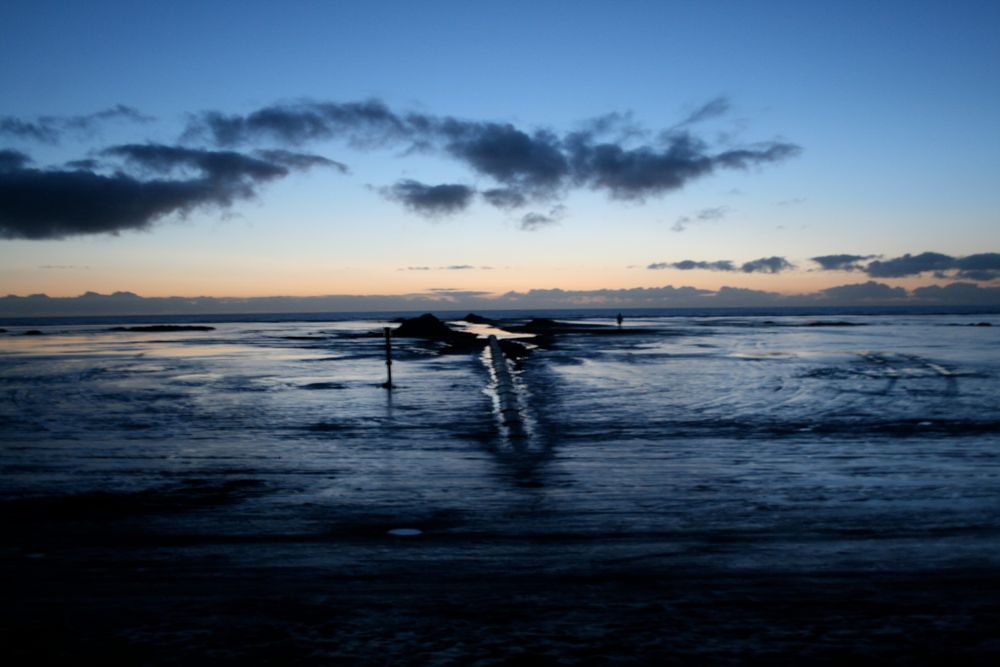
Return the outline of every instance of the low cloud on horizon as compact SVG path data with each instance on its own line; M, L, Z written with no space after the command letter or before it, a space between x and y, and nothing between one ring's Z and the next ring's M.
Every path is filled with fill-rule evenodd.
M308 297L143 297L131 292L117 292L107 295L91 292L75 297L49 297L43 294L24 296L9 295L0 299L0 318L37 317L158 315L188 314L219 315L258 313L410 311L417 310L490 310L580 308L670 308L773 307L958 306L1000 308L1000 287L987 287L965 282L920 287L910 290L874 281L833 287L810 293L790 295L767 291L725 286L713 291L689 286L586 290L536 289L498 294L453 288L435 288L413 293L394 295L332 295Z
M810 261L820 266L814 271L834 271L864 274L871 278L888 279L909 278L931 273L935 278L979 282L991 282L1000 280L1000 253L990 252L958 257L936 252L925 252L914 255L908 253L901 256L888 259L878 255L834 254L811 257ZM687 271L696 270L716 272L731 272L776 274L797 269L796 265L782 256L771 256L740 263L729 260L697 260L661 261L648 264L646 268L650 270L662 270L669 269Z

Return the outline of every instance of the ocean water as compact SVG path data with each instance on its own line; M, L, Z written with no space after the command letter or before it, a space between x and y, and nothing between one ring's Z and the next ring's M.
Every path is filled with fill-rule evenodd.
M313 568L359 578L460 569L483 577L521 572L555 576L581 572L866 573L988 569L1000 567L1000 314L750 314L629 315L621 332L605 314L564 318L574 327L510 366L527 438L511 438L501 423L489 351L444 354L440 343L416 339L393 340L395 390L385 391L383 318L286 320L266 316L214 323L211 331L117 332L112 321L7 324L0 338L0 509L8 529L1 548L7 563L58 563L77 569L118 560L148 567L198 563L222 570L261 565ZM523 323L523 317L502 320L501 327ZM456 320L453 327L487 332Z

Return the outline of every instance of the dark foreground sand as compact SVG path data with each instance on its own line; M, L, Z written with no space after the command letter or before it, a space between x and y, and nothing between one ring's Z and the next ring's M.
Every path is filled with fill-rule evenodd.
M50 525L43 540L7 538L2 554L5 595L2 617L4 664L70 664L88 658L102 664L152 665L197 664L508 665L521 664L843 664L996 664L1000 656L1000 574L997 570L784 572L715 570L655 557L597 563L586 556L594 546L585 540L524 542L439 539L427 535L407 540L378 535L302 539L157 539L143 532L62 536Z

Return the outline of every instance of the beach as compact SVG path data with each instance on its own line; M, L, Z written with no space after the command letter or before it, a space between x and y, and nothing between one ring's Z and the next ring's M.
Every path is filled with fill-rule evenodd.
M622 331L608 317L568 317L545 337L521 338L532 349L509 365L527 435L515 439L504 429L486 348L450 351L439 339L394 338L393 390L385 390L383 326L398 326L391 319L265 320L198 323L208 330L115 331L109 323L10 324L0 340L2 565L10 595L2 616L5 643L18 663L91 657L118 664L529 664L785 664L796 661L924 664L945 659L991 665L1000 650L1000 497L998 316L989 314L821 314L775 316L731 314L627 316ZM496 326L513 332L531 320L515 317ZM453 319L455 330L477 328Z

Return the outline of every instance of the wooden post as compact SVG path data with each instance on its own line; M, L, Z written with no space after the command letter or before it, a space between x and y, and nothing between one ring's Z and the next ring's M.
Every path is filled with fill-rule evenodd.
M387 370L387 382L382 385L385 389L391 390L393 388L392 379L392 361L391 338L391 327L384 327L385 349L385 362Z

